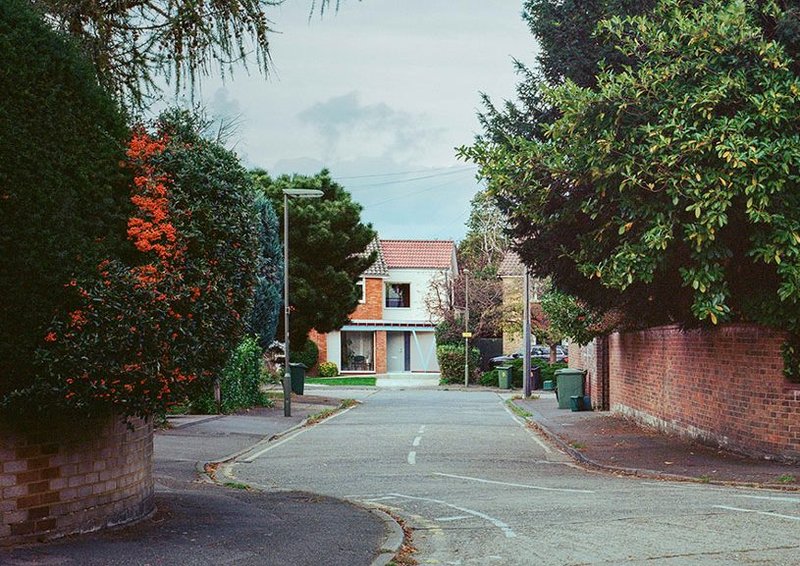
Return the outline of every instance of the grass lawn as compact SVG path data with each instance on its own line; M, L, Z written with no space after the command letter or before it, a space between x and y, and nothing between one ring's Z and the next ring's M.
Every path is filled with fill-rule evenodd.
M346 377L322 378L306 377L304 382L312 384L321 384L335 386L339 385L370 386L375 386L376 381L376 377Z

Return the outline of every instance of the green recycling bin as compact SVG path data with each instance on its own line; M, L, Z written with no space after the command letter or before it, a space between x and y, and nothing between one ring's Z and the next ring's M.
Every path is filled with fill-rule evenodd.
M499 388L504 389L511 389L511 378L512 366L497 366L498 382Z
M556 385L559 409L569 409L571 396L584 396L584 371L570 368L555 370Z
M304 393L305 372L308 367L302 363L290 363L291 387L292 392L298 395L303 395Z

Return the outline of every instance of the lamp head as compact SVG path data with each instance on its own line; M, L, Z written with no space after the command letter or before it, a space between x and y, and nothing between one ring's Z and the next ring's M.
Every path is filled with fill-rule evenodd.
M323 196L323 191L315 189L283 189L283 194L289 197L306 198L319 198Z

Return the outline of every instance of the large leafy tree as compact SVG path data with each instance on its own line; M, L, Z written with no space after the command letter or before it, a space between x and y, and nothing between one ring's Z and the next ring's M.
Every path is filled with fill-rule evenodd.
M499 106L485 94L481 95L485 110L477 115L484 131L478 137L478 143L507 145L517 138L544 140L545 127L558 117L558 110L546 99L545 90L569 80L580 86L592 88L595 84L601 61L606 68L619 69L634 62L616 49L616 44L594 34L597 24L605 18L647 13L657 0L527 0L524 4L522 16L539 48L536 67L531 68L518 61L514 61L514 68L520 78L516 88L517 101L506 101Z
M506 220L504 215L487 192L483 190L476 193L471 202L470 214L466 224L467 230L465 237L458 245L459 262L476 274L495 278L498 266L509 245L506 229Z
M479 164L510 212L516 236L523 241L522 254L535 268L553 276L554 284L602 310L617 309L627 314L627 323L639 325L670 321L715 323L740 318L770 323L797 332L800 310L800 216L796 213L800 175L800 82L798 78L796 39L785 32L797 24L797 11L774 2L714 1L700 4L677 0L664 0L649 17L611 18L600 29L633 65L600 73L593 89L569 81L547 93L549 104L559 112L543 141L515 140L507 144L478 144L467 151Z
M352 201L350 194L340 185L334 182L326 170L314 176L284 175L274 179L261 169L251 173L257 189L270 200L279 217L282 231L284 206L283 190L296 188L321 190L325 194L319 199L289 199L289 282L291 317L291 339L290 350L297 351L303 344L312 328L324 333L340 328L348 322L350 313L357 307L360 296L357 292L356 283L360 276L375 260L374 254L365 254L366 248L376 235L371 225L362 223L360 218L361 206Z

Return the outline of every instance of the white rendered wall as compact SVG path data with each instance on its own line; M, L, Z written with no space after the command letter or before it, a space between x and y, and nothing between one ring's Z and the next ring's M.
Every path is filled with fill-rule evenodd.
M335 363L340 371L342 370L341 359L341 333L338 331L334 331L326 334L327 346L327 361Z
M441 271L432 269L389 269L389 276L384 282L389 283L410 283L410 308L389 308L384 305L383 313L384 320L391 321L414 322L430 322L430 316L425 305L425 300L429 293L433 281L441 277Z
M411 371L438 372L439 368L435 351L435 334L431 332L416 331L416 340L414 335L411 336Z

